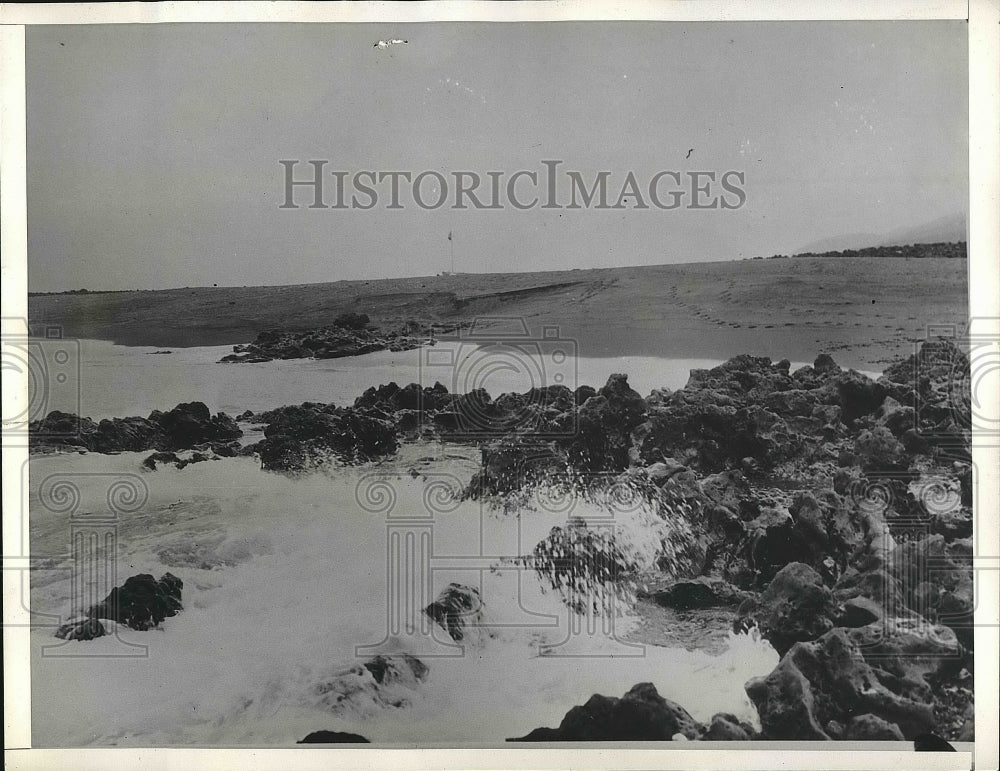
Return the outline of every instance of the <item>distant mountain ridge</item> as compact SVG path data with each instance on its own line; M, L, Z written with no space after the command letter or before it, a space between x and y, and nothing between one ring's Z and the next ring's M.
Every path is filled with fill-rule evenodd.
M794 258L860 258L864 259L897 258L919 259L928 258L944 258L963 259L968 257L967 246L965 241L950 242L898 244L870 247L859 249L834 250L825 252L806 252L793 255Z
M967 241L967 221L964 212L944 216L922 225L904 227L883 234L859 233L830 237L813 242L796 250L795 254L811 253L818 254L848 250L861 250L873 247L900 246L914 244L933 244L963 242Z

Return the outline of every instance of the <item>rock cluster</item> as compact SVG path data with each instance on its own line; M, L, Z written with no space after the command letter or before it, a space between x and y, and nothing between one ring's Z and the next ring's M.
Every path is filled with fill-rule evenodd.
M220 455L230 451L233 442L242 436L242 431L231 417L221 412L213 416L203 402L181 403L167 412L155 410L147 417L132 417L104 419L98 422L69 413L53 411L40 421L33 421L29 426L29 445L36 451L48 448L84 450L102 453L153 451L167 452L195 448L204 445L206 449L218 450Z
M164 619L174 616L183 609L182 600L183 581L168 572L158 580L149 574L141 574L128 578L122 586L113 588L105 599L87 610L84 618L72 620L58 628L56 637L69 640L90 640L106 635L108 631L102 620L121 624L134 630L145 631L158 626Z
M234 353L221 358L221 363L257 363L280 359L328 359L362 355L383 350L398 351L414 349L434 342L433 335L450 331L454 328L443 325L423 326L412 321L397 330L380 331L371 324L368 315L348 312L336 317L330 326L306 330L267 330L259 333L253 343L233 346Z
M545 441L532 463L515 463L509 438L486 447L483 466L469 491L485 497L536 483L535 467L618 472L617 480L657 491L664 517L683 515L695 529L695 548L678 576L676 561L644 596L665 606L683 610L720 606L739 607L738 629L756 628L782 656L774 672L745 686L762 719L758 735L725 716L716 716L699 738L910 740L931 732L953 739L971 737L973 648L972 515L968 358L948 340L935 340L891 367L877 381L839 366L827 355L792 373L789 363L742 355L710 370L694 370L685 389L656 391L640 403L616 384L617 396L595 412L608 433L584 429L570 439ZM593 397L578 408L576 419L582 426L595 405ZM559 741L560 729L540 729L539 737Z
M683 707L661 696L652 683L638 683L620 698L594 694L584 705L573 707L565 716L557 728L537 728L525 736L507 740L519 742L600 741L670 741L679 735L685 739L698 739L704 729Z

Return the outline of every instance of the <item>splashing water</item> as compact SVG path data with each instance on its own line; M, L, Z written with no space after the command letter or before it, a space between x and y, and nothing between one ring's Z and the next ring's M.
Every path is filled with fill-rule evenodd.
M567 528L570 518L592 523L608 520L608 506L597 500L578 499L569 511L541 508L510 517L479 503L433 494L436 483L458 488L477 467L472 457L419 458L436 448L406 446L392 463L292 477L262 472L252 458L234 458L142 474L149 498L139 511L121 515L115 526L117 583L134 574L172 572L184 581L182 612L148 633L122 629L121 636L69 642L54 639L52 626L32 629L32 731L35 745L290 745L316 729L351 731L386 744L497 744L542 725L557 725L567 710L595 693L619 696L637 682L650 681L702 721L723 710L756 723L756 715L742 688L748 678L771 671L778 658L768 644L748 635L731 636L729 650L719 656L625 642L633 623L625 596L616 619L580 625L557 593L550 592L535 571L516 564L558 527ZM485 633L438 659L417 649L429 636L388 633L390 536L397 519L421 522L432 540L430 598L452 581L478 589L484 601ZM55 510L41 493L51 475L72 474L79 491L78 512L106 512L106 479L93 474L137 474L141 455L126 453L117 456L71 455L35 457L30 462L31 550L45 566L32 574L32 612L53 615L53 625L73 614L68 545L71 512ZM615 546L638 571L654 565L671 524L645 504L614 510ZM376 683L355 648L386 641L419 657L430 669L419 682ZM381 498L359 494L363 485L374 480L384 485ZM136 650L125 645L146 645L145 657L112 658Z

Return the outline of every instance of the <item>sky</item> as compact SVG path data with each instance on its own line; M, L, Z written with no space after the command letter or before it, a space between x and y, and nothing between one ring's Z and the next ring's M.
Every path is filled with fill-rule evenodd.
M913 22L653 22L358 24L196 24L28 27L26 42L29 290L36 291L284 284L427 275L450 269L469 272L552 270L737 259L790 252L844 234L885 234L966 213L968 194L967 26L964 21ZM643 185L659 171L742 171L747 202L736 210L545 209L455 210L448 204L433 212L410 205L388 210L384 196L373 210L308 209L309 191L296 191L299 209L283 209L286 159L300 160L296 177L309 176L308 160L326 160L326 170L478 172L544 171L543 160L558 160L587 179L606 169L612 201L630 170ZM376 40L407 40L380 50Z

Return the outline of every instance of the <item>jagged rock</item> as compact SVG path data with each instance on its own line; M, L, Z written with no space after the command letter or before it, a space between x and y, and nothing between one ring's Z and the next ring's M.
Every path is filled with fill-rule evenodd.
M852 718L846 729L845 739L855 741L877 741L881 740L894 741L904 741L904 737L900 729L895 723L891 723L873 714L869 713Z
M718 713L712 717L708 730L701 738L704 741L750 741L754 736L754 729L748 724L741 721L733 715L725 713Z
M862 652L843 630L833 629L815 641L796 643L782 658L777 668L768 676L751 680L745 689L757 707L761 721L763 739L831 739L822 727L832 720L844 724L854 715L870 713L899 726L904 736L910 738L933 728L936 721L931 704L896 693L886 687L875 670L863 658Z
M368 739L360 735L354 733L321 730L309 734L305 737L297 742L299 744L331 744L354 743L370 743Z
M845 600L836 619L836 625L848 628L853 628L866 626L883 618L885 612L882 606L873 600L863 596L858 596Z
M797 642L815 640L833 628L838 611L836 602L832 593L823 583L819 574L807 565L800 563L790 563L780 570L760 597L752 613L762 634L782 656Z
M930 680L957 673L962 665L962 651L954 632L948 627L932 624L916 615L905 617L885 617L879 623L848 630L847 637L857 646L865 660L877 671L881 681L897 694L919 701L931 701L933 697Z
M305 403L298 406L290 406L271 411L260 416L267 421L265 439L255 447L264 468L270 470L301 470L325 461L332 457L348 463L360 462L395 453L398 447L395 425L385 414L373 408L338 408L333 405Z
M960 539L948 543L942 535L931 535L922 539L902 544L891 554L890 571L903 588L906 607L931 621L936 621L952 629L958 639L967 650L972 650L974 643L974 617L975 601L972 574L972 539Z
M167 451L191 448L204 443L226 443L237 439L243 434L235 422L224 413L212 417L206 406L198 401L187 404L181 404L167 412L153 411L148 418L134 417L102 419L99 423L67 413L53 412L43 420L34 422L29 426L33 446L63 446L82 447L99 453L132 452L151 450Z
M755 572L757 584L762 584L771 580L785 565L795 561L801 553L801 545L795 530L795 523L787 509L773 506L764 506L759 516L745 525L748 536L749 562Z
M633 686L621 699L595 694L582 706L575 706L564 717L558 728L538 728L523 737L507 741L669 741L679 733L691 740L699 737L699 725L681 706L660 696L652 683L641 683Z
M162 427L154 420L138 417L102 419L88 442L93 451L104 453L127 451L141 451L158 446L166 446L170 443Z
M425 608L423 612L444 629L455 641L460 642L466 638L473 627L481 627L483 602L477 589L456 583L450 583L438 596L436 600Z
M144 631L156 626L166 618L176 615L183 607L181 603L183 583L180 579L168 572L163 575L158 581L148 574L141 574L128 578L123 586L112 589L106 599L97 605L91 607L86 615L93 619L110 619L136 630Z
M348 312L340 315L327 327L299 331L263 330L252 343L233 346L234 353L221 358L222 363L262 362L278 359L286 360L301 358L327 359L361 355L382 350L403 351L433 343L432 336L435 331L412 320L398 330L380 330L373 327L365 314ZM436 324L438 333L453 330L454 326Z
M223 412L213 417L205 404L201 402L181 403L166 413L152 412L149 420L158 424L166 437L169 449L183 449L207 442L228 442L239 438L243 434L234 420Z
M880 472L901 470L906 468L908 464L905 448L893 435L889 429L883 426L877 426L872 429L862 431L854 441L852 449L853 461L859 465L866 471L873 471Z
M407 653L402 653L397 655L388 656L378 655L364 663L364 667L370 672L377 683L382 684L397 682L412 685L426 678L430 668L418 658Z
M599 391L580 406L575 416L573 428L559 443L567 452L570 462L577 468L588 471L623 470L629 466L629 457L632 444L630 433L644 420L647 405L640 395L628 386L626 374L613 374Z

